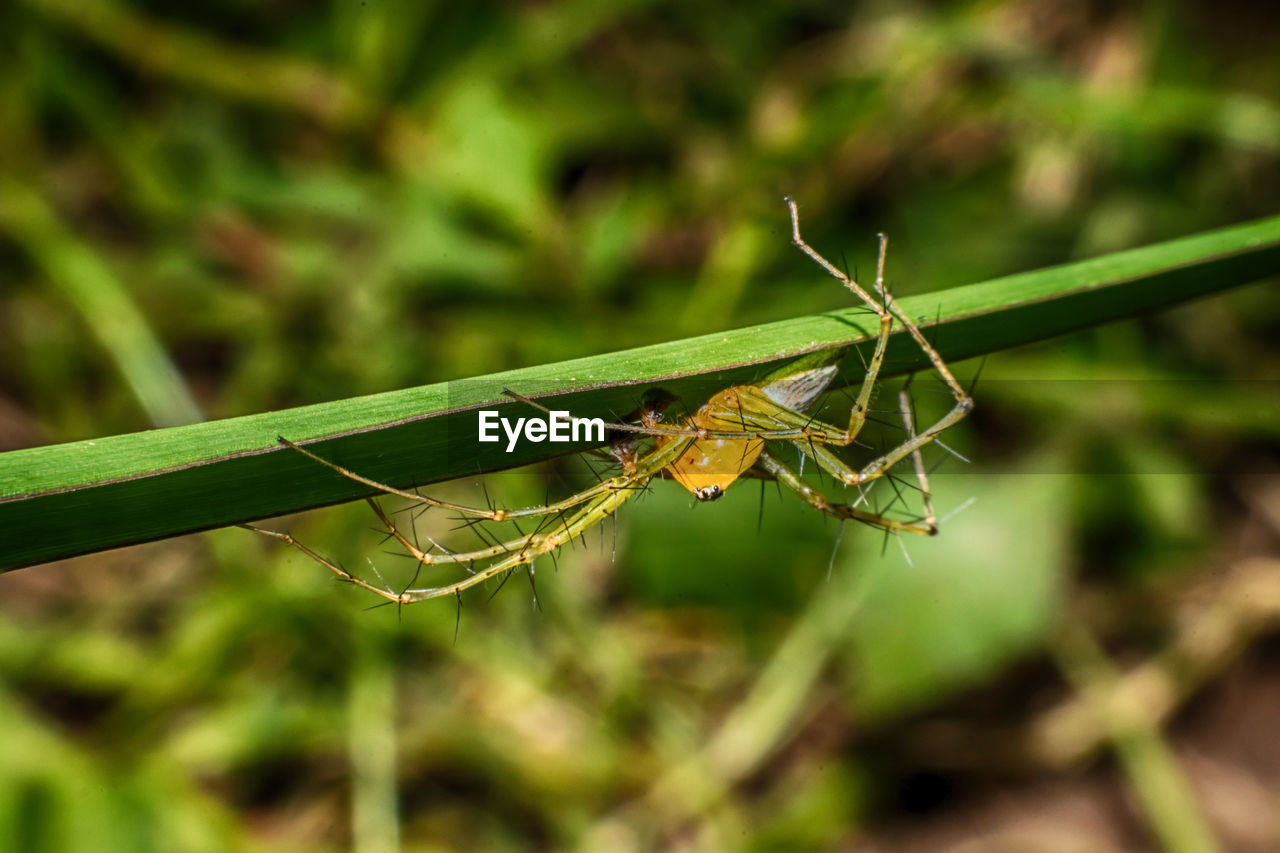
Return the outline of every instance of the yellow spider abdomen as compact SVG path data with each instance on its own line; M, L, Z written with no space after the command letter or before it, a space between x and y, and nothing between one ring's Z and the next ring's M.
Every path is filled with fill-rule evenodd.
M734 481L755 463L764 447L764 440L759 438L701 438L694 441L684 453L667 468L672 477L700 500L707 501L718 499ZM688 427L715 432L747 431L743 424L742 405L738 387L731 387L713 396L687 422Z

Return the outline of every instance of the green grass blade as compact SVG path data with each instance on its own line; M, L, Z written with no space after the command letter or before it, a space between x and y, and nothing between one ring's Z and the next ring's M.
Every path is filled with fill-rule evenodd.
M585 417L629 412L645 387L655 384L694 402L729 384L758 378L779 362L809 352L866 341L871 329L865 310L851 309L494 375L201 424L0 454L0 566L5 569L352 500L368 490L277 444L277 434L298 441L321 440L311 449L364 475L399 486L430 483L528 463L567 451L568 446L524 443L511 454L448 438L474 435L475 408L488 405L521 406L500 396L504 387L535 395L558 394L557 405ZM1096 259L900 300L906 312L918 318L945 357L952 362L1156 309L1280 273L1280 216ZM888 358L898 373L924 367L923 357L904 334L894 335ZM850 354L840 374L845 383L861 377L861 359Z
M50 283L79 314L117 366L150 420L161 427L199 422L203 418L182 377L123 284L97 253L66 228L44 198L13 177L0 176L0 226L25 248L47 276Z
M210 89L230 98L296 110L326 124L341 126L349 124L368 112L369 106L351 83L317 65L219 41L198 30L174 25L161 25L131 9L131 4L94 0L27 0L27 4L144 70Z

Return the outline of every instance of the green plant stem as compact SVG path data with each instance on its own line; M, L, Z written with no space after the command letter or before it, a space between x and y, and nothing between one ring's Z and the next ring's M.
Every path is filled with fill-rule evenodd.
M1104 724L1119 761L1143 808L1148 822L1163 848L1170 853L1211 853L1220 849L1199 808L1187 779L1171 750L1144 710L1118 702L1120 679L1108 658L1080 619L1066 620L1052 646L1062 671Z

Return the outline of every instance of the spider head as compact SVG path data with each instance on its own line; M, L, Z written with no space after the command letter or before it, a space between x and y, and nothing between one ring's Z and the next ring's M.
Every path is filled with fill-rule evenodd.
M700 501L713 501L719 499L724 493L724 489L718 484L713 484L693 490L695 497Z
M662 423L664 419L664 412L679 399L663 389L657 388L648 390L644 395L639 409L630 416L645 426L656 426Z

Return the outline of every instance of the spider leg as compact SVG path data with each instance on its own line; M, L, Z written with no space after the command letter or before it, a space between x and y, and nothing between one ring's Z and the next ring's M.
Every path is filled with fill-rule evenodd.
M860 509L848 504L831 502L824 494L808 485L798 474L766 449L759 457L758 463L780 483L793 491L802 499L816 509L842 520L851 519L884 529L890 532L905 532L926 535L936 534L936 525L890 518L878 513Z
M769 429L767 425L749 430L720 430L706 429L687 426L650 426L612 422L605 422L606 430L645 436L672 438L720 439L737 440L745 438L776 439L792 437L802 432L799 428ZM513 399L526 404L550 416L552 410L536 401L509 389L504 389L503 393Z
M536 532L526 537L505 544L507 556L455 583L437 587L405 590L400 596L406 603L455 594L518 567L531 565L538 556L552 551L580 536L614 514L626 502L642 492L650 479L682 454L692 439L671 441L637 461L637 472L628 485L597 496L580 507L576 514L561 522L545 533Z
M946 384L956 402L954 407L936 423L883 458L887 463L880 469L870 467L862 472L867 479L879 476L890 466L965 417L974 407L973 400L952 374L939 353L900 307L889 293L884 281L884 271L888 237L880 233L875 289L882 299L879 303L855 281L843 273L804 241L800 232L797 205L793 199L786 198L792 222L792 243L839 281L884 320L886 316L896 319L911 336L927 357L935 370ZM824 436L825 440L838 444L849 444L857 434L853 432L858 411L856 407L847 431Z
M494 541L493 534L481 535L482 541L491 542L487 547L469 551L448 551L433 541L432 544L441 549L440 553L423 551L405 536L379 506L369 501L374 511L392 536L420 566L442 564L465 564L480 560L507 556L518 550L521 545L536 540L551 519L549 515L529 534L523 534L508 541Z
M910 455L923 498L925 513L925 523L936 532L936 522L927 475L920 448L946 427L931 426L932 434L922 436L915 433L909 391L905 388L899 393L899 408L907 439L897 447L887 452L860 470L855 470L829 447L823 444L791 438L790 442L812 457L821 468L847 486L861 485L885 476L897 462ZM770 413L775 419L799 418L804 416L786 410Z
M376 586L352 574L342 567L318 554L294 538L291 534L257 526L242 524L241 527L284 542L330 570L342 581L353 584L382 597L393 603L408 603L403 593L398 594L391 590Z
M675 426L671 427L655 426L648 426L615 422L604 422L605 428L610 431L655 436L684 437L700 437L705 438L711 435L707 431ZM549 407L543 405L528 397L507 388L502 390L504 395L529 406L550 416L554 413Z
M282 436L277 436L278 443L307 457L327 467L346 478L387 494L395 495L420 504L486 517L501 521L504 516L502 510L488 510L458 505L424 496L420 494L397 488L366 477L326 459Z
M808 444L808 448L818 465L832 475L849 484L865 482L862 478L864 472L855 472L842 459L829 449L820 445ZM919 443L910 452L922 500L925 515L922 523L933 533L937 532L938 527L926 470ZM908 389L904 387L899 393L899 410L907 437L905 444L909 445L919 439L915 432L912 405ZM878 476L882 476L889 471L893 463L883 464L884 459L897 454L894 450L871 465L881 464Z
M650 480L687 450L694 438L679 438L668 442L638 460L631 476L617 477L589 489L552 509L542 508L543 521L531 533L470 552L425 552L402 532L376 502L369 500L370 505L388 531L420 566L438 564L461 565L469 574L460 581L442 586L395 591L378 587L356 576L302 544L288 533L247 525L241 526L289 544L331 571L341 579L374 593L394 603L406 604L444 596L454 596L471 587L522 566L531 566L535 559L572 541L614 514L621 505L642 492ZM494 560L488 566L473 569L472 564L485 560ZM576 507L576 512L565 518L565 507Z
M964 418L973 407L957 406L922 433L910 435L904 442L862 468L852 480L845 480L849 484L864 483L884 476L887 471L908 455L918 454L921 447L933 441L938 435Z
M936 531L938 527L926 470L920 449L916 448L911 454L914 468L922 495L922 499L925 513L925 522ZM915 437L913 408L908 390L905 386L899 393L899 404L903 422L908 436L908 441Z
M861 387L851 412L849 424L840 443L843 447L853 443L865 423L869 404L882 365L893 320L887 312L880 316L880 329L872 359L867 367Z
M539 506L515 509L480 508L438 500L418 493L400 489L368 478L328 460L281 436L277 438L281 444L329 468L342 476L382 492L404 498L418 504L447 510L498 522L554 514L578 505L611 490L613 481L607 480L563 500ZM613 480L625 479L620 477Z
M826 471L847 486L860 485L883 477L897 463L908 456L914 454L948 428L962 419L967 412L954 409L923 433L917 434L911 429L906 440L859 470L854 470L831 449L830 445L841 446L841 442L832 439L832 435L839 435L839 430L819 422L813 422L806 432L802 424L810 422L807 416L779 406L761 395L761 400L754 402L767 409L768 417L780 425L795 425L797 430L789 434L788 440L803 453L812 457Z

